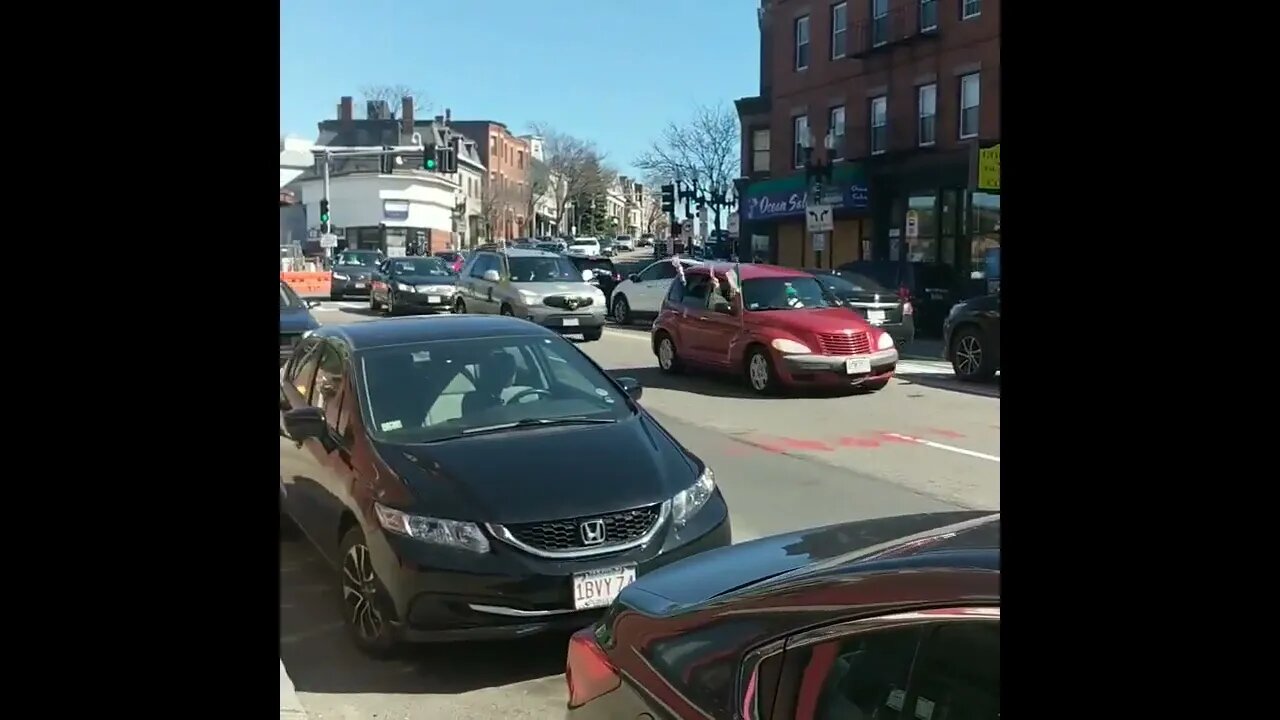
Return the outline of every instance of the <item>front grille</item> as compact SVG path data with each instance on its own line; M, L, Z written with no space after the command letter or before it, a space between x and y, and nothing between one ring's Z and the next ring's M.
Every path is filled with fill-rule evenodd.
M545 305L552 307L565 309L574 310L589 306L593 304L593 298L589 297L569 296L564 296L557 295L546 297L543 301Z
M547 551L570 551L580 549L613 546L633 541L641 537L651 529L660 516L660 504L646 507L603 515L551 521L504 526L518 541L537 549ZM590 545L584 544L580 523L593 520L603 520L605 535L603 542Z
M865 354L870 352L870 342L867 332L853 332L846 334L819 334L818 337L821 353L825 355L844 355Z

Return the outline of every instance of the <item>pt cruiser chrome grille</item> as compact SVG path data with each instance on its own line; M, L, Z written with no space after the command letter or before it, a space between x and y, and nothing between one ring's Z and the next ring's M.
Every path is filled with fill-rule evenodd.
M576 310L593 304L593 298L584 296L557 296L546 297L543 302L546 306L571 310Z
M665 502L624 511L550 521L505 525L489 524L488 528L496 537L529 553L545 557L579 557L617 552L647 543L659 530L669 512L669 503Z

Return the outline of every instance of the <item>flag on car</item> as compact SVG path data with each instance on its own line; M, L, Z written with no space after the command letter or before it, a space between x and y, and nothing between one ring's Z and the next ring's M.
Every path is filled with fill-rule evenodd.
M672 256L671 262L675 267L679 279L682 284L686 282L683 265L680 261L679 256Z

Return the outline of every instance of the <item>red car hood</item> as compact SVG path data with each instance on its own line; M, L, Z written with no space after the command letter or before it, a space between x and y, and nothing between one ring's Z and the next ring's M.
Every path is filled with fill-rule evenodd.
M871 327L864 319L846 308L823 308L808 310L775 310L749 313L750 324L764 328L774 328L795 334L842 333L847 330L867 332Z

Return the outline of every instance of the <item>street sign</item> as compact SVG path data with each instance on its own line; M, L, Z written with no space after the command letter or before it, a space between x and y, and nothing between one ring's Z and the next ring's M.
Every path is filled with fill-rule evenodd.
M830 232L834 230L833 211L832 206L819 204L807 206L805 210L806 216L806 227L809 232Z
M330 233L320 235L320 244L322 248L333 248L337 246L337 235Z
M319 238L321 233L320 228L316 227L308 228L308 239L315 240Z
M826 251L826 233L822 232L815 232L812 236L812 240L813 250L816 252L822 252Z
M906 215L906 220L905 235L907 239L912 240L918 238L919 226L919 213L915 210L909 210Z

